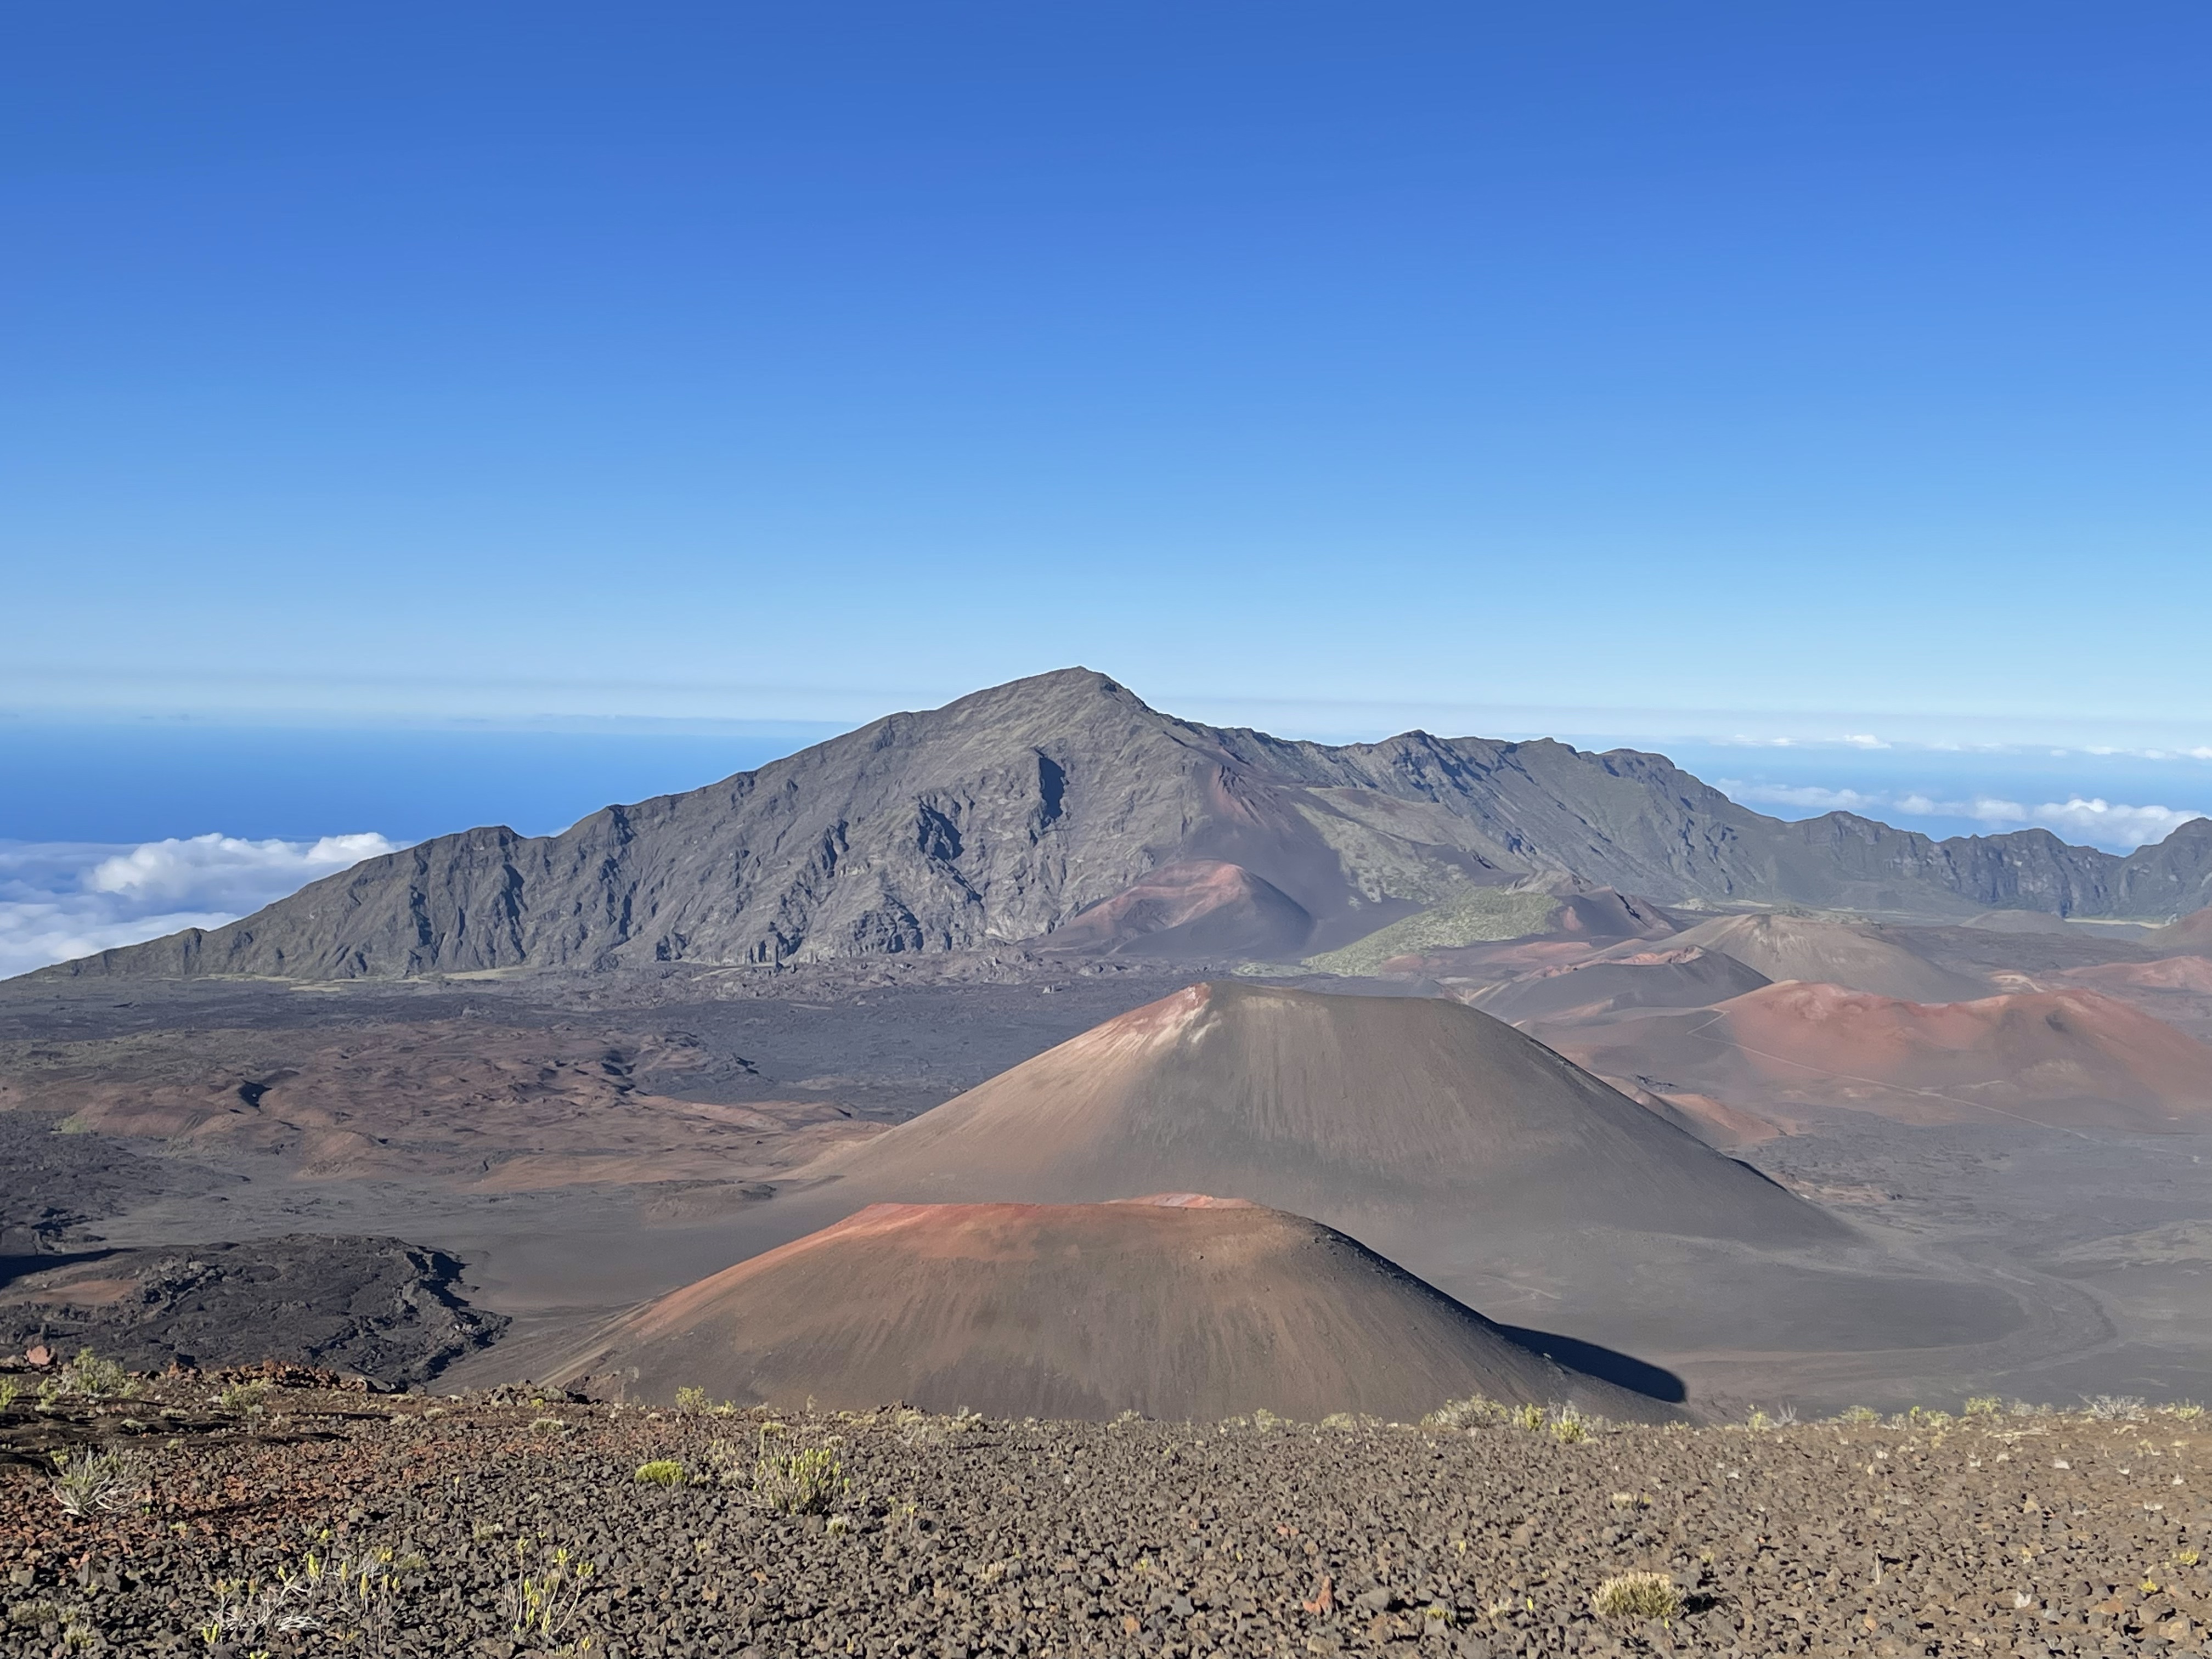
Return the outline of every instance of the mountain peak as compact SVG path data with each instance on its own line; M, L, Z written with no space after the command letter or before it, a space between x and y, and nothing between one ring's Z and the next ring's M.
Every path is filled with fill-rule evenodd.
M684 962L750 966L1043 943L1093 908L1126 901L1084 949L1139 950L1206 893L1241 898L1196 927L1209 957L1279 960L1335 947L1462 891L1558 872L1662 904L1711 900L1959 916L2021 905L2060 914L2170 915L2212 900L2212 823L2191 824L2126 860L2039 833L1945 844L1862 818L1783 823L1741 807L1655 757L1592 755L1547 739L1513 745L1411 732L1378 744L1336 746L1212 728L1157 711L1108 675L1076 665L982 690L935 710L901 713L720 783L586 817L556 837L483 829L438 838L331 877L240 923L111 951L45 972L385 977L522 966L589 968Z

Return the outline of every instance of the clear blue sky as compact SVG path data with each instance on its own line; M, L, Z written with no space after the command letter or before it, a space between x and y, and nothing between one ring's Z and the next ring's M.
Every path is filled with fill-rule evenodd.
M1298 728L1845 732L2212 744L2212 12L2201 4L1041 5L86 4L13 7L0 30L0 548L9 595L0 708L44 720L113 711L274 720L612 716L840 722L1080 660L1182 712Z

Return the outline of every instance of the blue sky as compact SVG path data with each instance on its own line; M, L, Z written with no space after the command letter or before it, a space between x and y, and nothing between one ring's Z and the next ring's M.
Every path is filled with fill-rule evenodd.
M773 732L823 730L1079 660L1182 713L1328 737L1406 727L1680 744L1747 738L2184 752L2212 744L2207 277L2212 277L2212 15L2199 5L103 5L15 9L0 55L0 551L9 595L0 719L37 728L219 726ZM2212 805L2198 762L2170 766L2166 805Z

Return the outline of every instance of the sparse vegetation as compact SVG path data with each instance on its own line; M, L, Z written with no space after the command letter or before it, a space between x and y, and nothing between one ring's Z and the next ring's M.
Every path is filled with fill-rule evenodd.
M577 1561L565 1546L542 1551L534 1570L529 1563L533 1540L518 1539L515 1547L516 1575L501 1591L500 1612L514 1639L542 1648L566 1633L575 1620L582 1601L597 1574L592 1563Z
M21 1385L14 1376L0 1376L0 1413L10 1412L21 1392Z
M1404 918L1349 945L1306 959L1305 966L1337 975L1370 975L1392 957L1426 950L1454 947L1482 941L1516 938L1540 930L1560 903L1553 894L1510 888L1470 886L1423 911Z
M143 1490L143 1473L136 1462L126 1454L113 1449L98 1452L81 1451L73 1457L63 1451L53 1454L56 1472L50 1482L55 1501L66 1515L81 1518L99 1512L112 1512L129 1507Z
M268 1384L262 1381L235 1382L220 1391L213 1401L217 1409L236 1415L246 1415L261 1411Z
M1942 1552L1968 1594L1936 1601L1929 1643L1965 1651L2021 1614L2075 1606L2075 1563L2014 1531L1979 1529L1992 1493L2071 1498L2069 1531L2123 1568L2100 1589L2168 1598L2140 1622L2212 1624L2207 1550L2167 1482L2200 1452L2201 1427L2147 1408L2171 1435L2075 1407L2021 1424L1977 1408L1946 1455L1938 1436L1789 1425L1770 1404L1771 1429L1606 1425L1559 1406L1522 1412L1476 1398L1447 1402L1423 1426L1346 1415L1335 1434L1260 1413L1221 1425L993 1422L954 1438L911 1437L939 1419L906 1410L744 1418L744 1426L508 1396L455 1398L436 1433L416 1434L411 1403L386 1413L286 1392L283 1399L373 1455L345 1459L357 1478L316 1487L331 1448L247 1434L198 1408L210 1390L164 1382L161 1400L192 1408L128 1451L159 1486L162 1513L140 1520L137 1481L106 1493L129 1516L127 1561L95 1497L85 1521L65 1521L40 1482L0 1483L0 1527L42 1526L62 1538L0 1609L0 1631L40 1656L192 1650L384 1658L495 1650L572 1659L719 1630L742 1607L789 1623L836 1607L838 1641L939 1630L962 1612L945 1595L1019 1594L1038 1650L1067 1651L1098 1615L1058 1607L1050 1577L1072 1571L1124 1635L1188 1594L1209 1540L1139 1529L1163 1492L1193 1492L1262 1541L1237 1564L1260 1594L1255 1633L1298 1644L1316 1618L1406 1640L1461 1632L1495 1650L1498 1621L1606 1626L1638 1650L1643 1621L1666 1620L1676 1651L1780 1652L1802 1632L1813 1651L1863 1644L1863 1615L1913 1583L1910 1560ZM1440 1596L1421 1577L1352 1570L1308 1548L1384 1553L1405 1534L1408 1504L1466 1597ZM374 1553L337 1561L352 1504L389 1516L424 1489L438 1502L408 1513L408 1562ZM234 1540L222 1530L240 1501L272 1504L314 1492L302 1519L327 1530L300 1565L292 1522ZM576 1457L512 1455L555 1423ZM85 1413L68 1424L9 1419L19 1437L83 1433ZM591 1491L595 1468L641 1474L618 1492ZM1498 1504L1500 1487L1548 1494L1532 1505ZM1839 1595L1790 1599L1835 1572ZM558 1513L562 1551L535 1517ZM1741 1548L1754 1527L1774 1547Z
M678 1387L675 1395L675 1408L680 1413L695 1415L709 1413L714 1408L714 1402L704 1387L685 1385Z
M1601 1617L1620 1621L1670 1621L1681 1613L1683 1595L1668 1574L1639 1570L1606 1579L1592 1595L1592 1609Z
M89 1399L128 1398L137 1391L137 1379L119 1363L101 1358L88 1346L82 1349L61 1370L60 1377L65 1393Z
M198 1625L198 1632L209 1647L232 1645L262 1637L322 1632L347 1645L360 1644L389 1612L394 1552L388 1547L327 1558L311 1549L297 1566L280 1569L273 1581L218 1579L210 1586L211 1606Z
M2099 1420L2137 1420L2145 1416L2145 1401L2140 1397L2100 1394L2082 1396L2083 1407L2087 1416Z
M1880 1421L1879 1413L1863 1406L1853 1406L1839 1414L1838 1420L1842 1423L1853 1425L1868 1425Z
M2001 1397L1994 1395L1981 1395L1969 1398L1965 1401L1962 1414L1970 1418L1994 1419L2002 1413L2003 1407Z
M849 1490L850 1484L840 1458L831 1446L818 1446L788 1451L772 1449L764 1443L753 1472L752 1488L756 1501L777 1512L787 1514L827 1514Z
M1441 1430L1471 1429L1500 1425L1507 1420L1510 1413L1504 1405L1479 1394L1448 1402L1423 1418L1421 1427Z

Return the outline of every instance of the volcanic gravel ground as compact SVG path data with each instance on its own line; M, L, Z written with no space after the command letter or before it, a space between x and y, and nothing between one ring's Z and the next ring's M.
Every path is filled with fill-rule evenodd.
M249 1410L216 1405L210 1384L165 1379L130 1401L12 1407L0 1432L0 1559L8 1573L0 1653L516 1655L557 1651L625 1656L1319 1653L2124 1654L2197 1649L2212 1620L2211 1515L2212 1436L2202 1419L2165 1411L2121 1421L2050 1415L1750 1428L1596 1429L1577 1443L1519 1427L1083 1425L948 1419L908 1412L787 1419L771 1449L828 1449L844 1472L826 1516L777 1514L746 1487L767 1418L758 1413L676 1415L503 1393L443 1400L270 1387ZM115 1512L67 1516L37 1463L52 1446L107 1443L132 1460L131 1497ZM271 1586L313 1553L325 1580L283 1605L322 1628L197 1633L218 1607L218 1578ZM1591 1612L1591 1592L1607 1577L1638 1568L1668 1573L1686 1601L1670 1623L1611 1623ZM526 1580L555 1628L515 1639L514 1607ZM361 1559L372 1563L366 1600L333 1596L325 1581ZM714 1484L714 1441L734 1449L740 1485ZM655 1458L681 1464L679 1485L648 1485L636 1472Z

